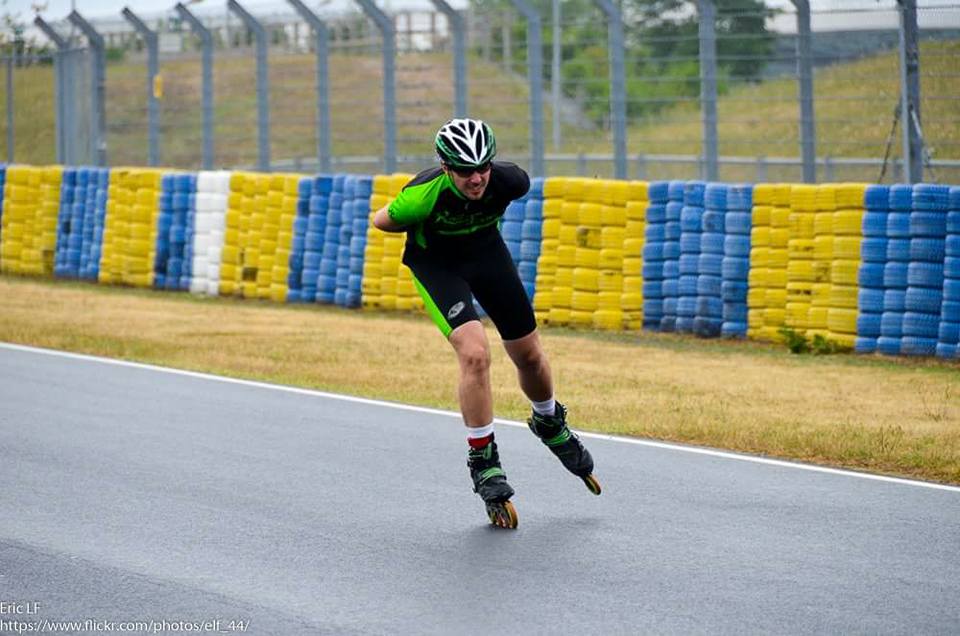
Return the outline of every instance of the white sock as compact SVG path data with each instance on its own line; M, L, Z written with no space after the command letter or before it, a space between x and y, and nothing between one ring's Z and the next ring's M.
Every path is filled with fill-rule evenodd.
M533 410L540 415L549 416L553 416L555 413L555 408L556 402L554 397L550 397L549 399L541 402L531 401Z
M467 427L468 439L478 439L487 437L494 434L494 430L493 421L487 425L482 427Z

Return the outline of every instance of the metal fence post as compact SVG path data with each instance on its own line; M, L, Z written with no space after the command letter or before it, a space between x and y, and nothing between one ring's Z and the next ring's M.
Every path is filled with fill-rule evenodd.
M158 36L156 32L149 29L145 23L126 6L122 11L122 15L134 27L144 40L147 48L147 94L148 116L148 165L156 167L159 163L159 106L154 84L159 71L158 64Z
M6 106L7 112L6 116L7 120L7 163L14 163L14 119L13 114L14 110L14 94L13 71L14 66L13 61L13 56L11 55L6 58Z
M267 41L267 34L262 24L234 0L228 0L227 7L241 19L247 28L253 32L256 40L256 83L258 118L258 170L265 172L270 172L270 132L269 93Z
M811 32L811 16L809 0L792 0L797 12L797 26L798 30L797 49L797 64L800 98L800 124L802 163L802 178L805 183L816 183L816 147L813 86Z
M211 34L203 25L183 4L178 2L175 7L181 18L187 21L193 31L201 39L202 49L202 135L203 140L202 157L202 168L208 170L213 167L213 84L212 69L213 39Z
M310 26L314 32L316 61L315 65L317 101L316 123L317 131L317 149L318 167L320 172L329 172L331 168L329 98L328 62L328 31L325 23L305 5L299 0L287 0Z
M102 36L75 10L68 15L68 20L83 32L93 50L93 80L91 124L92 135L95 152L95 164L99 166L108 166L107 159L105 104L105 45Z
M703 128L703 147L704 169L700 176L708 181L716 181L718 177L717 97L716 50L716 34L715 30L716 14L716 6L714 0L698 0L699 22L699 48L701 91L701 105Z
M455 117L467 117L467 86L466 49L465 45L466 37L463 17L444 0L431 0L434 6L447 17L453 36L454 72L454 80L455 96L454 111Z
M39 16L35 16L34 24L58 47L54 57L55 93L55 125L56 147L56 159L58 163L63 164L69 163L66 141L67 130L66 105L64 91L64 55L69 43L46 22Z
M908 183L917 183L923 180L923 144L920 132L920 96L919 73L918 30L916 0L897 0L899 6L901 110L901 119L903 154L903 161L906 172L905 178Z
M562 32L561 27L561 11L560 0L552 0L552 40L551 79L552 123L553 148L554 152L559 152L562 144L561 135L561 45Z
M393 173L396 169L396 127L395 104L395 28L392 20L375 6L372 0L357 0L366 14L374 21L381 33L383 45L383 63L384 83L383 87L384 111L384 172Z
M523 14L527 22L527 56L528 76L530 95L530 148L531 156L530 171L533 177L545 176L544 163L544 130L542 96L542 58L541 19L535 8L524 0L510 0L516 9Z
M608 49L610 60L611 99L610 104L614 143L614 157L615 179L627 179L626 140L626 102L623 24L619 9L609 0L594 0L607 17L608 23Z

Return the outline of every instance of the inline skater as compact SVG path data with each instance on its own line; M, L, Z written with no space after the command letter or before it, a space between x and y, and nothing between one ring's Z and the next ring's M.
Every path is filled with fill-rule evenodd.
M476 493L483 499L492 524L515 529L519 518L510 500L514 493L501 466L493 429L493 399L490 380L490 350L486 333L472 302L474 296L498 330L507 354L516 367L520 387L533 406L528 426L571 472L580 477L594 494L600 494L600 486L593 474L593 459L576 435L566 425L566 408L555 400L550 367L539 338L534 313L509 252L497 227L509 203L525 195L530 185L528 174L514 163L495 161L496 143L491 127L481 120L458 118L445 123L435 135L435 148L441 164L418 173L391 203L376 212L372 223L383 232L407 232L403 261L413 272L415 286L424 301L427 312L454 349L459 363L459 402L468 437L468 465Z

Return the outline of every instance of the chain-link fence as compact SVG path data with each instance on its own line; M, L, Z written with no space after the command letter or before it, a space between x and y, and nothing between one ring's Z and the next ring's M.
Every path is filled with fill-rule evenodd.
M322 24L324 37L287 3L249 9L267 39L261 56L256 34L234 8L194 16L210 36L209 45L182 13L146 16L142 23L156 35L159 61L156 77L150 73L148 41L122 19L90 20L104 41L103 132L98 133L96 51L85 47L94 41L65 21L50 23L66 44L26 65L21 58L6 65L4 133L0 137L7 159L29 162L97 163L100 148L111 165L145 165L155 156L160 165L183 167L268 167L274 170L413 171L432 161L431 138L439 123L458 113L487 119L497 132L500 154L545 175L573 174L641 178L709 178L730 181L960 181L960 5L946 0L768 0L623 0L615 4L602 0L475 0L463 11L425 2L389 12L362 0L350 12L305 8ZM209 46L209 87L204 83L205 46ZM151 99L159 114L150 117Z

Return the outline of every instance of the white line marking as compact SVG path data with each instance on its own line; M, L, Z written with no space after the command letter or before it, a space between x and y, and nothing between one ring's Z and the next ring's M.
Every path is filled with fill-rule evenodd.
M460 414L456 412L313 390L241 379L109 358L0 342L0 349L40 354L171 374L195 378L324 398L450 417L460 418ZM955 486L859 472L749 455L700 447L680 445L657 441L578 431L580 437L611 441L673 451L794 469L945 491L960 493L960 486ZM504 425L527 428L525 423L497 418L494 422Z

